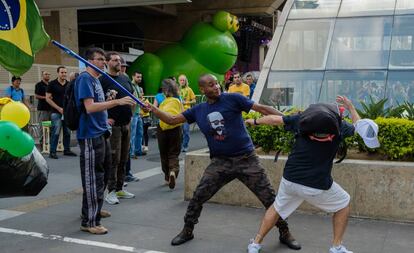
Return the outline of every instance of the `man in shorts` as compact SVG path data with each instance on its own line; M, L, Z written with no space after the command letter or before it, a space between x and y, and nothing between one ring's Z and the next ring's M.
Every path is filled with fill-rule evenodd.
M325 211L333 214L333 244L329 251L331 253L353 253L342 246L342 239L345 231L350 210L349 204L350 200L349 194L333 181L331 173L334 157L343 138L353 135L355 128L366 141L366 131L370 126L374 131L371 140L376 140L375 146L380 146L376 137L378 128L372 120L369 125L365 124L366 120L361 120L353 105L349 99L343 96L337 96L337 103L342 104L349 112L355 127L342 119L342 114L337 104L313 104L303 112L295 115L285 116L270 115L257 119L247 119L246 123L252 125L284 125L285 130L295 132L295 143L286 163L283 175L275 202L267 211L263 219L258 233L248 246L248 253L258 253L261 248L260 244L266 235L273 226L274 222L280 218L285 219L297 209L304 200ZM363 136L361 129L358 124L364 122Z

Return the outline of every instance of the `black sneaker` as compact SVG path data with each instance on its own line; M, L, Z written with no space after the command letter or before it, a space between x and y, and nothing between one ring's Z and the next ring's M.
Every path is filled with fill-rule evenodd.
M58 159L58 157L56 153L50 153L49 156L49 158L54 159Z
M193 229L192 229L188 227L184 227L182 231L171 241L171 245L175 246L180 245L188 241L193 239L194 238Z
M66 156L73 156L73 157L77 156L74 152L70 151L64 151L63 155L64 154Z

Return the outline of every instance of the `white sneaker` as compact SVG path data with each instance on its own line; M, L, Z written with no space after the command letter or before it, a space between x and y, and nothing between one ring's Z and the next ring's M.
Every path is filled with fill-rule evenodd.
M121 191L116 192L116 196L119 198L128 199L134 198L135 196L135 195L125 190L121 190Z
M258 253L260 252L262 247L260 246L262 245L254 243L254 240L252 239L251 238L250 243L248 246L247 251L249 253Z
M148 146L143 146L143 150L144 152L148 152Z
M105 200L107 203L112 205L119 204L119 200L115 191L110 191L112 192L109 192L105 198Z
M329 253L353 253L353 252L346 249L345 246L341 245L340 245L336 247L334 247L334 246L330 248Z

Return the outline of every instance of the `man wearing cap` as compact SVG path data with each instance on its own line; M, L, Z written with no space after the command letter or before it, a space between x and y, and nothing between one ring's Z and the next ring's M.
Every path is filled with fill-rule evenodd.
M337 104L325 104L321 103L311 105L304 112L294 115L286 116L268 115L258 119L247 119L245 124L256 125L284 125L285 130L295 133L295 143L286 163L276 199L272 206L268 208L262 222L258 233L248 246L248 253L258 253L261 248L260 244L273 226L274 222L280 218L285 219L297 209L303 201L307 202L327 212L333 213L333 244L329 251L331 253L353 253L342 246L342 240L346 227L350 209L349 205L350 199L349 194L333 181L331 174L333 161L341 141L345 138L354 134L355 127L342 119L341 111ZM350 112L351 118L358 132L366 139L367 127L363 129L358 126L367 125L366 120L361 121L359 116L350 100L343 96L337 96L337 103L341 104ZM373 136L371 132L371 138L376 138L376 130Z
M128 77L129 78L128 74L126 73L126 69L128 66L128 65L123 57L121 57L121 68L120 73Z

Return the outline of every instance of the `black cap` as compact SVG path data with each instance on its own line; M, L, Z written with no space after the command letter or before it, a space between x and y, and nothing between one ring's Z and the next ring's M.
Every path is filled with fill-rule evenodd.
M23 80L19 77L13 76L11 80L11 82L13 82L17 80L21 80L19 81Z

